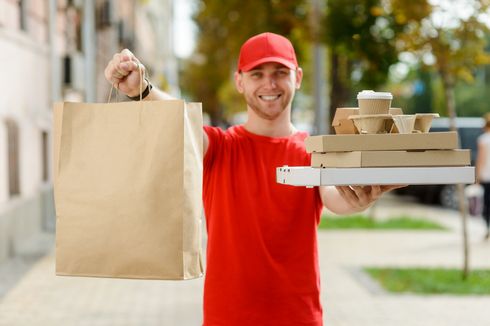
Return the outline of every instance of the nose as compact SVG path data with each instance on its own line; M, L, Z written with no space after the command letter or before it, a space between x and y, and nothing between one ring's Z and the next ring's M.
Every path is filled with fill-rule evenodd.
M275 77L273 76L268 76L266 79L266 83L271 89L275 89L277 86L277 81Z

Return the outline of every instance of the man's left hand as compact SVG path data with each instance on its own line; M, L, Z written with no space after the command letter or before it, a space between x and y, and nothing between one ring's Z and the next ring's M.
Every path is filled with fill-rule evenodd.
M370 186L336 186L337 190L344 200L355 210L361 210L366 208L378 199L382 194L391 190L399 188L404 187L404 185L372 185Z

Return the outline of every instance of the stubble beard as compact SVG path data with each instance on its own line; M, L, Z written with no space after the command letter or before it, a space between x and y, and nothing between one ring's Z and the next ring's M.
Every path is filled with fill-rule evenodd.
M291 99L288 99L286 103L282 105L281 109L278 111L276 111L271 114L262 109L260 103L257 102L261 100L259 100L251 96L247 95L246 94L245 99L247 104L254 112L256 114L261 118L267 120L272 121L276 119L285 111L288 106L289 104L290 106Z

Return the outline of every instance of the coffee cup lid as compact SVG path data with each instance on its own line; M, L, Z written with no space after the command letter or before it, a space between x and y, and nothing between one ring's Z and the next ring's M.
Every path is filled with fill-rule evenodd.
M377 92L370 90L364 90L360 92L359 92L357 96L357 99L387 99L392 100L393 98L392 94L388 92Z

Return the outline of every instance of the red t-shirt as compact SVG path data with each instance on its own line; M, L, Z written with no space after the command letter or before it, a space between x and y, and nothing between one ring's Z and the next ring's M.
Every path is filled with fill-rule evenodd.
M310 155L306 153L303 140L308 136L303 132L297 132L290 137L274 138L252 134L242 126L234 126L225 131L212 127L204 127L209 139L209 146L204 161L204 176L203 195L208 234L206 275L204 289L204 326L271 325L322 325L322 314L316 232L322 207L318 189L276 184L276 168L284 165L295 166L310 165Z

